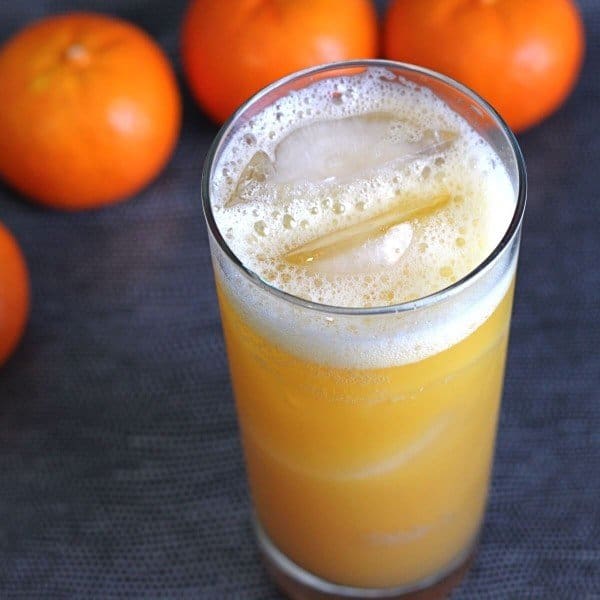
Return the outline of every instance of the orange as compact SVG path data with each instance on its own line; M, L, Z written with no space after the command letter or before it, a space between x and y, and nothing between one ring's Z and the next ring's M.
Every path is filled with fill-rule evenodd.
M15 348L21 338L25 328L29 311L29 279L25 260L17 243L7 228L0 223L0 365L4 363Z
M475 90L495 107L514 130L521 131L538 123L557 109L570 93L578 77L584 52L584 33L581 19L573 0L394 0L389 6L384 25L384 47L387 58L418 64L451 76Z
M182 34L182 55L184 68L191 88L198 102L217 123L226 120L239 105L264 86L292 72L322 63L355 58L373 58L377 51L377 19L372 3L367 0L193 0L184 19Z
M134 25L118 19L89 13L73 13L41 20L20 31L0 49L0 175L20 192L48 206L73 210L97 207L120 200L137 192L158 174L172 153L180 127L180 98L172 68L161 50L150 37Z

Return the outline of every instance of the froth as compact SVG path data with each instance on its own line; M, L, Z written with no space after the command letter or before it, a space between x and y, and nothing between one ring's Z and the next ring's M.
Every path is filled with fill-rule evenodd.
M233 133L213 172L212 204L217 225L240 262L266 282L293 295L327 305L354 307L384 306L420 298L444 288L466 275L489 255L506 230L514 210L514 193L507 171L492 149L467 123L430 91L405 81L400 84L392 74L382 69L369 69L360 75L323 80L290 94L254 117ZM445 347L459 340L490 315L509 285L505 283L481 305L477 315L471 313L449 330L447 323L440 341ZM393 363L409 362L443 349L422 339L414 344L423 351L386 358ZM260 328L272 329L261 317ZM248 315L260 309L258 300Z

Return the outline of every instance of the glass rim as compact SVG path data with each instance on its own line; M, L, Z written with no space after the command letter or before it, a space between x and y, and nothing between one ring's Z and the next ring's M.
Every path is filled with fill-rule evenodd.
M204 214L210 233L228 258L250 282L267 292L297 306L323 313L362 316L401 313L425 308L443 301L457 294L486 273L518 234L524 215L527 193L527 178L524 157L514 134L499 113L482 97L465 85L445 75L418 65L383 59L362 59L328 63L297 71L278 80L263 88L243 103L222 126L213 141L206 156L202 170L201 197ZM489 115L507 140L517 166L518 183L517 200L510 224L499 242L483 261L461 278L446 287L416 299L395 304L370 307L345 307L315 302L284 291L266 282L244 264L226 242L217 225L210 201L210 182L215 160L224 141L246 109L259 101L271 92L288 84L314 75L344 69L360 68L381 67L407 71L420 74L443 83L466 95Z

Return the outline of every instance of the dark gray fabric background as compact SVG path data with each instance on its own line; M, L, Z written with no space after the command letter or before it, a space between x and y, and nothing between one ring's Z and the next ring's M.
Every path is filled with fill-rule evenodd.
M130 202L107 210L66 215L36 208L5 187L0 187L0 217L19 238L30 265L33 287L33 309L27 333L17 353L0 372L0 598L180 598L270 600L281 598L267 580L259 562L249 523L249 504L199 198L201 162L217 129L195 108L184 85L185 124L175 157L156 183ZM453 599L600 599L600 242L599 238L600 116L600 2L582 1L588 36L587 59L581 82L566 107L541 126L520 137L528 165L530 184L506 385L489 510L477 562ZM33 18L68 9L97 9L131 19L155 36L179 66L177 37L185 0L0 1L0 42Z

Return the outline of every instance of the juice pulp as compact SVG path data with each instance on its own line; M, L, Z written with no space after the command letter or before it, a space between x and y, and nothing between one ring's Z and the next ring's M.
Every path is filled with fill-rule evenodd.
M238 313L220 285L219 299L251 490L257 517L272 542L297 565L332 582L367 588L406 586L443 571L470 550L484 513L502 384L512 299L512 285L491 316L470 336L442 352L415 363L378 369L345 369L312 362L296 357L253 329Z

